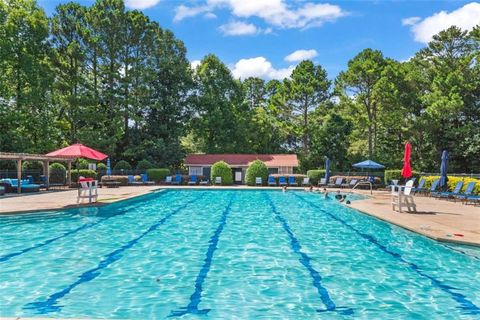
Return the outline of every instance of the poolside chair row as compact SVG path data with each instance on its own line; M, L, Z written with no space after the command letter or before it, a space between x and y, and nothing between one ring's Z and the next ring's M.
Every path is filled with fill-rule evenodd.
M476 182L469 182L466 187L465 192L461 192L464 182L462 181L458 181L453 191L449 192L443 191L437 191L438 186L440 181L439 179L434 180L430 188L429 189L425 188L425 179L421 179L419 183L418 187L411 189L415 193L422 193L428 195L437 199L444 199L456 201L459 200L466 204L480 204L480 195L473 194L476 184Z
M183 182L183 177L181 174L177 174L174 176L167 176L164 182L166 184L177 185L181 185ZM202 185L206 185L210 184L210 183L209 179L203 179L199 181L197 176L196 175L192 175L189 181L187 181L188 185L194 185L198 184Z
M141 180L139 181L137 181L133 175L129 175L127 176L129 185L152 185L156 183L153 181L149 181L148 178L147 174L140 174Z
M330 187L341 188L352 188L358 183L358 179L351 179L348 183L344 183L345 178L341 177L335 179L334 183L327 183L326 179L325 178L321 178L318 184L318 186Z
M278 179L278 184L277 181L274 176L269 176L267 182L268 186L299 186L299 184L294 176L289 176L287 181L287 178L281 175ZM310 180L308 177L304 177L302 181L301 185L305 186L309 186L310 184ZM256 185L262 185L263 183L262 178L258 177L256 179Z

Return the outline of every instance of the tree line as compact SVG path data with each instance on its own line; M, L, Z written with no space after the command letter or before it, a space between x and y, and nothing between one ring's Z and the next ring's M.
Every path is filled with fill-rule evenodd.
M331 80L322 66L308 60L299 63L288 79L267 81L257 78L235 79L227 66L213 54L207 55L194 70L191 66L183 42L139 11L126 9L122 0L98 0L89 8L74 2L59 5L50 18L34 0L0 0L0 151L44 153L78 141L109 154L114 162L122 159L134 164L145 159L159 166L180 167L186 152L227 153L297 153L300 157L302 170L323 166L325 157L329 157L336 170L348 170L352 163L369 158L393 168L401 167L404 142L412 142L412 162L415 169L425 171L437 171L442 149L450 150L450 167L452 171L480 172L480 25L469 32L453 27L443 31L409 60L401 62L384 56L380 50L365 49L350 60L347 69Z

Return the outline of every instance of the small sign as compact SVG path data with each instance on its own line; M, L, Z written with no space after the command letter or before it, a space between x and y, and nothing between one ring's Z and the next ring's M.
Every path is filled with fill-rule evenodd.
M91 170L97 171L96 170L96 164L94 163L89 163L88 165L88 169Z

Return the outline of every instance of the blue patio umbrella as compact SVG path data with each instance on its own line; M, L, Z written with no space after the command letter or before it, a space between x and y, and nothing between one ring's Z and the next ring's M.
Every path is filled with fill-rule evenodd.
M107 158L106 169L106 175L109 176L111 175L111 167L110 160L111 159Z
M441 175L439 184L441 189L443 190L446 189L447 184L447 180L448 160L449 157L448 152L447 150L443 150L441 160L440 175L440 177Z
M365 169L381 169L385 168L384 166L371 160L366 160L355 164L353 164L353 167Z
M325 163L325 177L324 177L327 184L329 183L330 173L330 162L329 158L326 158Z

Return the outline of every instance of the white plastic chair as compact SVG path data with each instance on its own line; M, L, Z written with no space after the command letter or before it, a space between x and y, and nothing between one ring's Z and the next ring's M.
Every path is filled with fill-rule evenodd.
M308 177L304 177L303 180L302 185L306 186L310 185L310 178Z
M414 180L409 180L406 184L403 190L400 188L392 188L392 208L395 212L395 208L398 207L398 211L402 213L402 207L406 207L408 212L416 212L416 205L413 197L411 193L413 188Z
M255 185L262 185L262 178L260 177L256 177L255 183L257 184Z
M92 180L94 181L81 181L78 189L77 204L78 202L79 204L82 199L88 199L89 203L96 202L97 202L98 196L98 191L97 187L98 185L98 181L96 180Z
M215 177L215 182L216 186L217 184L221 185L222 183L222 178L220 177Z

